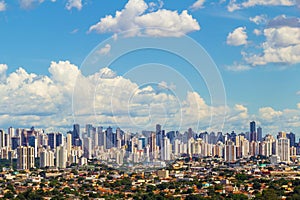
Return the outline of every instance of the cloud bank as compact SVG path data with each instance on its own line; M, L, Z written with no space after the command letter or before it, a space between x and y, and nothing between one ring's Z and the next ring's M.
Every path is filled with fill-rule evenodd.
M149 5L143 0L129 0L124 9L120 11L116 11L115 16L108 15L103 18L101 18L99 22L93 25L89 28L89 32L106 33L110 32L113 33L118 33L122 32L127 31L127 36L134 36L143 35L159 37L179 37L184 35L190 32L200 30L200 27L196 19L194 19L185 9L180 13L173 11L159 8L157 11L148 12Z

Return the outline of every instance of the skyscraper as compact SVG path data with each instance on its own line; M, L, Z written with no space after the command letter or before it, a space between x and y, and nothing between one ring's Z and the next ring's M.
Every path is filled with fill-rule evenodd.
M289 163L290 161L290 142L288 138L287 139L286 134L279 134L278 137L279 137L276 141L276 155L279 156L281 162L285 162Z
M103 131L103 127L101 126L99 126L97 131L98 133L98 146L104 146L102 147L106 148L106 136L104 132Z
M56 167L64 169L65 167L66 169L67 159L67 151L65 147L66 146L60 146L56 147Z
M75 146L81 146L80 133L80 126L79 124L75 124L73 125L72 138L72 145Z
M152 132L150 135L149 139L148 137L148 141L150 148L149 146L150 159L152 160L156 158L155 156L156 152L156 136L155 132Z
M28 146L28 135L27 130L23 129L21 133L21 146Z
M156 126L156 145L160 148L162 145L161 146L162 138L161 126L162 125L158 124Z
M85 137L83 141L84 157L88 158L89 159L93 158L92 157L92 141L90 137Z
M13 127L9 127L8 130L8 134L11 136L9 137L14 137L15 135L15 131Z
M72 146L72 134L71 133L67 133L67 139L66 144L67 156L68 158L71 154Z
M92 124L86 124L86 133L88 137L91 137L92 136L93 128Z
M226 141L224 156L226 162L235 162L236 160L236 146L235 146L233 141L227 140L229 141Z
M162 145L160 155L161 153L161 160L167 161L171 159L171 151L172 147L170 143L170 140L165 136L163 136L162 141Z
M34 157L38 157L37 154L37 148L38 146L37 142L37 138L33 135L32 135L28 137L28 145L34 148Z
M12 139L12 150L18 149L16 148L19 147L20 145L20 138L18 137L12 137L11 141Z
M29 146L21 146L17 148L17 168L20 170L28 170L34 167L34 148Z
M56 133L56 141L55 139L56 146L59 146L63 144L63 137L62 133Z
M46 134L48 135L48 144L52 150L53 149L56 148L56 134L54 133L50 133Z
M288 134L287 133L287 137L290 141L290 147L296 146L295 145L295 134L291 132Z
M110 149L110 148L114 147L114 137L113 132L111 127L108 127L106 131L106 149Z
M5 147L5 134L4 130L0 130L0 148Z
M262 129L263 128L259 127L257 129L257 139L258 141L262 142Z
M272 153L276 153L275 152L273 149L274 144L273 146L274 142L275 144L275 140L273 136L268 134L268 135L265 136L264 141L265 148L263 149L265 149L265 153L264 155L268 157L274 154Z
M255 121L251 121L253 122L250 122L250 142L253 141L257 141L258 139L256 130L256 126Z
M54 152L53 152L49 149L43 149L40 153L40 166L41 168L48 167L53 167L54 165Z

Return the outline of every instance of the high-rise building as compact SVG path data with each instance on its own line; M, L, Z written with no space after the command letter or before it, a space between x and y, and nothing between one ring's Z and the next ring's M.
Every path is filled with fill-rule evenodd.
M48 145L49 145L51 149L55 149L58 145L59 146L63 144L63 135L60 133L49 133L47 134L48 138Z
M227 162L235 162L236 160L236 147L233 141L227 140L225 146L224 156L224 160Z
M12 140L12 150L18 149L16 148L19 147L20 145L20 138L18 137L12 137L11 142Z
M56 133L50 133L46 134L48 135L48 145L49 145L51 149L55 149L56 147Z
M48 135L43 133L41 133L40 135L39 133L38 140L38 145L41 146L47 146L48 144Z
M162 125L158 124L156 126L156 144L160 149L162 145L162 143L161 145L162 135L161 126Z
M285 162L289 163L290 161L290 142L288 138L287 138L285 133L284 132L280 132L282 133L278 135L278 139L276 141L276 155L279 156L281 162Z
M263 144L265 145L265 153L264 155L268 157L274 154L275 152L273 148L275 142L275 138L271 135L269 134L265 136Z
M56 141L55 139L56 146L64 145L63 143L64 139L63 141L63 137L62 133L56 133Z
M67 151L65 147L66 146L59 146L57 147L56 148L56 167L63 169L66 168L67 160Z
M85 137L83 141L83 143L84 157L85 157L89 159L93 158L92 157L92 141L90 137Z
M287 133L287 137L290 141L290 147L292 147L296 146L295 143L295 134L291 132L288 134Z
M115 147L119 148L117 149L121 148L122 144L122 139L123 131L119 128L117 128L116 131L116 136Z
M143 136L142 136L138 138L138 150L142 150L146 148L146 138Z
M21 137L21 146L28 146L28 135L27 130L23 129L22 128Z
M114 147L114 135L111 127L108 127L106 131L106 149L110 149L110 148Z
M161 160L167 161L171 160L171 151L172 147L170 143L170 141L165 135L162 140L161 154Z
M256 126L255 121L251 121L253 122L250 122L250 142L255 141L257 141L257 137Z
M52 150L48 149L43 149L40 153L40 166L41 168L50 167L54 167L54 152Z
M4 130L0 130L0 148L5 147L9 147L10 149L11 145L11 138L9 134L4 132Z
M175 131L171 131L166 134L166 135L169 139L171 144L172 143L173 143L175 139L176 136Z
M71 133L67 133L67 139L66 144L67 156L68 158L71 154L72 146L72 134Z
M98 146L103 146L104 148L105 150L106 148L106 135L104 131L103 133L103 127L101 126L99 126L97 131L98 135Z
M86 124L86 130L85 130L88 137L91 137L92 136L93 128L92 124Z
M262 129L263 128L259 127L257 129L257 140L261 142L263 141L262 138Z
M8 130L8 134L9 134L11 138L15 136L15 129L13 127L9 127Z
M80 133L80 126L79 124L75 124L73 125L72 138L72 145L75 146L81 146Z
M32 168L34 168L35 161L34 158L34 148L29 146L19 146L17 149L17 168L20 170L28 170Z
M215 158L216 156L220 158L223 157L224 148L224 144L220 141L219 141L214 145L213 146L213 154L212 154Z
M38 157L37 154L37 148L38 146L37 142L37 138L33 135L32 135L28 137L28 145L34 148L34 157Z
M0 148L5 147L5 134L4 130L0 130Z

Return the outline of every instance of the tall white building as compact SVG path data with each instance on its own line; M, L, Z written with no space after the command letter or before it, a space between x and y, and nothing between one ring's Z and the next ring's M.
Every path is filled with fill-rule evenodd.
M48 149L43 149L40 153L40 166L41 168L48 167L53 167L54 165L54 152L52 150Z
M161 156L161 160L165 160L167 161L171 160L171 156L172 146L170 143L170 141L167 137L163 137L162 141Z
M66 142L67 156L68 158L71 154L72 146L72 134L70 133L67 134Z
M235 142L233 142L229 140L227 141L226 142L224 156L225 161L228 162L235 162L236 160L236 147L234 143Z
M278 139L276 141L276 155L279 156L281 162L290 162L290 142L288 138L287 138L285 134L280 134Z
M273 155L273 145L275 142L275 140L273 136L271 135L266 135L266 137L264 139L264 147L265 145L264 151L265 149L264 155L268 157L272 155Z
M56 147L56 167L64 169L65 167L66 169L67 161L67 151L65 147L66 146L60 146Z
M34 168L35 163L34 156L34 148L29 146L19 146L17 149L17 168L20 170L29 170L30 168Z

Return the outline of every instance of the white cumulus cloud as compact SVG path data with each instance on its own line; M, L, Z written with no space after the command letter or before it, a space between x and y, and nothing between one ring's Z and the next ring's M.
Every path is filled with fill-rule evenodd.
M116 11L115 16L109 15L101 19L97 24L93 25L89 28L89 32L94 31L100 33L112 32L113 33L119 33L127 30L127 36L147 35L150 36L171 36L178 37L182 36L187 33L194 31L200 30L200 27L196 19L195 19L185 10L180 13L176 11L172 11L164 9L159 9L153 12L146 12L149 6L147 4L144 0L129 0L124 9L120 11Z
M226 106L211 106L197 92L188 91L182 99L177 98L175 94L171 94L166 91L158 90L150 85L142 86L124 77L118 75L110 68L102 68L97 72L86 76L81 73L77 66L68 61L59 61L50 63L49 70L50 76L28 73L25 69L20 68L9 74L0 83L0 127L29 127L34 126L41 128L55 130L68 130L74 122L84 125L88 123L105 126L119 126L123 129L133 131L137 129L142 130L147 129L152 131L156 123L160 123L168 130L185 130L190 127L201 131L208 130L221 131L217 128L223 122L224 113L227 113L224 130L247 131L249 121L255 119L263 125L264 130L276 133L281 130L289 131L300 127L300 107L293 109L276 110L271 107L260 108L257 116L249 115L248 108L242 104L237 104L232 107ZM0 74L7 74L7 65L0 64ZM157 82L160 87L168 87L172 84L164 82ZM280 128L277 124L283 124Z
M283 113L281 111L277 111L275 110L271 107L264 107L259 109L259 113L262 118L266 120L273 120L275 118L282 116Z
M266 41L261 44L263 53L259 54L250 55L245 58L247 62L253 65L265 65L269 63L275 63L294 64L300 62L300 27L294 27L284 26L282 27L276 27L266 28L263 33L266 39Z
M77 10L81 10L83 6L82 4L82 0L68 0L68 2L66 4L66 8L67 10L71 10L72 8L76 8Z
M239 27L237 28L232 32L228 34L226 43L229 45L236 46L244 45L248 43L247 42L248 37L246 31L246 27Z

